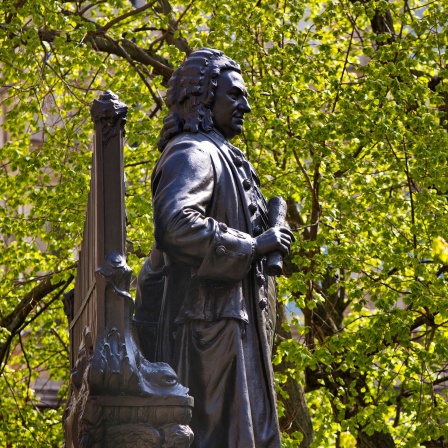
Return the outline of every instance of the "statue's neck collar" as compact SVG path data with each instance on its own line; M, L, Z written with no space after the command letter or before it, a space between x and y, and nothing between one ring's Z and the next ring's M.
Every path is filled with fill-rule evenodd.
M212 140L216 143L216 140L225 145L232 150L238 152L240 154L241 150L234 146L215 128L214 128L208 133L203 135L206 135Z

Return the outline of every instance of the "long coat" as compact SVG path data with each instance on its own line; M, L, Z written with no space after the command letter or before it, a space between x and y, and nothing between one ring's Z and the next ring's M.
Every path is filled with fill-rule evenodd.
M276 301L275 280L265 274L265 260L255 260L254 238L267 229L267 215L266 202L260 191L259 182L254 170L241 151L230 144L216 130L209 133L183 133L172 139L164 150L152 174L155 238L158 249L164 252L167 269L157 345L157 360L168 362L177 372L180 382L188 387L195 400L191 426L195 435L194 448L278 448L280 444L271 356L273 332L275 327Z

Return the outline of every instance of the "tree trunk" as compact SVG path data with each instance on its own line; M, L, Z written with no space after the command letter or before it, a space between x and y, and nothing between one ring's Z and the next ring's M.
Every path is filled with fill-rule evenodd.
M285 409L285 414L280 420L280 426L282 431L291 434L295 432L301 432L304 437L299 448L308 448L314 440L314 434L311 420L305 397L305 393L303 387L293 379L288 376L287 382L283 385L283 389L288 393L289 399L282 399ZM276 333L283 338L291 339L291 333L284 330L280 324L287 321L285 310L283 305L279 303L278 310L278 317L276 327ZM281 364L274 366L274 370L287 375L286 370L289 368L293 368L292 364L282 360Z
M395 448L395 443L391 435L379 432L375 432L370 436L363 432L359 432L357 439L357 448Z

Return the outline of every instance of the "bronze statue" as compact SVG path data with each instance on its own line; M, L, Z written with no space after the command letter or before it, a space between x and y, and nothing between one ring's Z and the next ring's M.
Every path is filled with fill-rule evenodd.
M140 275L136 317L150 307L145 298L152 286L156 286L155 308L161 307L155 360L169 363L177 373L180 383L188 387L195 401L191 425L194 435L193 448L279 448L280 444L271 356L276 313L276 292L275 279L266 273L266 255L278 250L283 256L288 253L294 235L285 227L269 228L267 204L260 190L259 181L254 169L240 150L230 144L229 140L241 133L245 114L251 111L239 65L219 51L205 48L193 52L174 73L169 83L166 103L169 109L159 141L161 156L153 172L152 185L156 246ZM161 275L165 278L161 303L160 281Z

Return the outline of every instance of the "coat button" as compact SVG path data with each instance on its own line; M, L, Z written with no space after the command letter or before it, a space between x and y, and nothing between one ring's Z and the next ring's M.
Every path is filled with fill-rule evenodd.
M233 161L235 165L235 166L240 167L243 165L243 161L242 157L237 156L235 157L234 157Z
M226 248L223 246L221 245L216 248L215 253L218 255L224 255L226 252Z
M256 203L255 202L251 202L248 207L249 210L251 214L253 214L257 211L257 207L258 208Z
M249 190L251 188L252 184L251 180L247 178L245 179L244 179L242 183L245 190Z
M228 231L228 226L224 223L219 223L219 227L221 231L225 233L226 232Z

